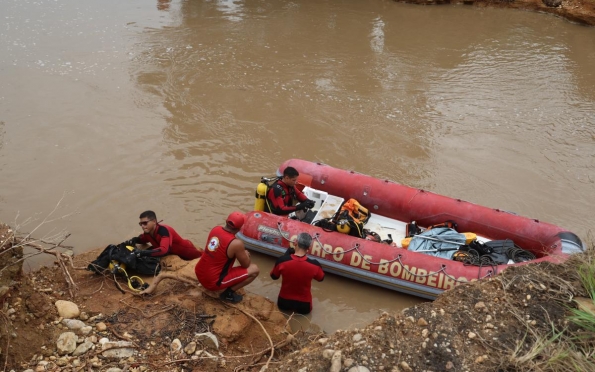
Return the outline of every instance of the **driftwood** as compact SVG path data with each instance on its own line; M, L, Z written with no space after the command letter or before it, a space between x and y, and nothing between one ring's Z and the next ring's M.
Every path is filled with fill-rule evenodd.
M42 226L58 220L63 219L73 214L72 213L56 218L51 218L58 209L64 197L64 194L50 213L34 228L23 236L19 236L18 232L20 228L32 221L32 219L27 219L21 224L16 223L15 217L15 225L8 235L0 245L0 257L19 248L31 247L37 250L37 252L25 255L13 262L9 263L0 270L0 274L9 267L19 264L32 257L41 254L49 254L54 256L63 273L68 286L68 290L71 298L75 298L78 288L71 275L67 267L67 262L73 268L71 256L57 250L57 248L70 249L73 247L63 245L64 242L71 234L63 230L50 236L39 239L32 238L33 234Z

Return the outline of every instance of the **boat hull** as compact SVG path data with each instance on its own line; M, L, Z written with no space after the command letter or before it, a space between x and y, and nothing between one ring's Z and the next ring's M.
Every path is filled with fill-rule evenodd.
M464 201L405 186L397 183L331 167L323 164L294 159L281 164L280 170L293 165L300 173L300 182L305 185L347 199L354 198L374 213L400 221L416 221L421 226L428 226L453 219L458 225L458 231L471 231L492 240L512 239L516 244L531 252L538 258L530 262L561 262L567 258L568 254L582 249L582 243L576 235L557 226L496 209L488 208ZM285 217L254 211L246 214L246 222L237 237L243 241L248 249L274 256L280 256L292 245L299 233L306 232L315 238L309 254L318 259L325 271L378 286L428 299L434 299L442 292L462 283L494 276L499 272L512 265L486 266L482 267L466 265L462 263L354 237L334 231L328 231L318 227Z

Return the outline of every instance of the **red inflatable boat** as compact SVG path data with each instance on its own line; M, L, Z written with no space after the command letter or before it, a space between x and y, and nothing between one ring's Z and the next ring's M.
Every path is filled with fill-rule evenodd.
M382 240L393 240L395 244L391 245L361 238L323 228L294 219L258 211L246 213L246 222L237 237L243 241L248 249L274 256L280 256L291 246L300 232L307 232L315 238L309 254L318 259L325 271L375 285L424 298L433 299L442 292L461 283L493 276L507 267L526 263L511 263L500 265L470 265L457 261L408 250L403 248L407 224L414 220L418 226L426 227L449 221L457 222L457 231L475 233L481 241L500 240L512 240L515 245L532 254L536 258L529 262L562 262L569 254L582 251L584 247L579 237L573 233L551 224L486 207L406 186L387 180L382 180L354 172L334 168L325 164L293 159L282 164L277 172L278 177L287 166L295 167L300 173L298 181L303 190L316 204L311 213L316 213L312 223L333 217L345 201L353 198L370 211L371 216L364 227L378 234Z

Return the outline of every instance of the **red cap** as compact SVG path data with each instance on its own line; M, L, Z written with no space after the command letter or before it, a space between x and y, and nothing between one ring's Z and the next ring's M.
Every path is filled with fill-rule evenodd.
M226 222L229 226L235 229L240 230L243 225L245 221L245 215L240 212L234 211L236 212L233 212L227 217Z

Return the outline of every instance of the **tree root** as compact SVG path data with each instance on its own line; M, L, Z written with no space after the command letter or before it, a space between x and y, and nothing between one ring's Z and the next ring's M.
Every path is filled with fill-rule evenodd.
M161 273L155 277L153 281L149 286L149 287L136 295L146 295L153 294L157 287L160 282L165 279L170 279L179 281L196 287L200 287L199 281L194 281L178 275L177 274Z

